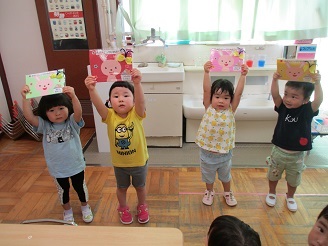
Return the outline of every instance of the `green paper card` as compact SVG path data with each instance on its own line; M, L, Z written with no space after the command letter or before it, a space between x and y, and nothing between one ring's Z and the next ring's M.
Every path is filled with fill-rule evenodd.
M26 76L26 85L28 85L30 89L30 91L26 96L27 99L32 98L38 97L55 94L62 93L62 89L65 85L65 80L66 82L64 69L57 69L59 70L55 70L46 72L27 75Z

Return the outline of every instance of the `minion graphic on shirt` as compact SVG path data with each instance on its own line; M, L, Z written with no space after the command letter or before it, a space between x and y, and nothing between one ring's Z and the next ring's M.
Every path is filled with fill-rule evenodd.
M129 126L128 126L124 124L119 124L115 129L115 146L121 148L121 150L128 149L131 144L131 141L130 141L133 135L134 124L133 123Z

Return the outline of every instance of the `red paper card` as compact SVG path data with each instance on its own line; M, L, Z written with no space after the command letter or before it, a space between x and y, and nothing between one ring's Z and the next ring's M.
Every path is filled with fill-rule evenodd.
M97 76L97 82L109 82L122 81L120 80L127 81L131 81L132 61L132 50L127 49L127 50L123 49L117 50L107 50L95 49L93 50L89 50L89 58L91 73L93 76Z

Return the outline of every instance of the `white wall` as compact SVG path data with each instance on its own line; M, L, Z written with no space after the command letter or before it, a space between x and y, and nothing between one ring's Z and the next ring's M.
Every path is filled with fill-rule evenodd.
M13 101L16 100L21 104L21 98L20 91L25 82L25 75L28 74L47 71L47 65L40 31L36 8L34 0L0 0L0 50L10 90Z

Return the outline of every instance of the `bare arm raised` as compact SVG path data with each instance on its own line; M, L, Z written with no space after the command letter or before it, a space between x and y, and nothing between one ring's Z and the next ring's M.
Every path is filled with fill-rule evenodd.
M21 91L22 99L23 112L24 116L29 123L33 126L37 127L39 125L39 121L37 116L35 116L33 112L31 107L30 100L25 98L28 92L29 94L30 88L26 85L25 84Z
M323 93L321 85L321 76L318 70L313 76L315 82L314 95L314 99L311 105L312 107L313 112L316 112L319 108L323 100Z
M205 110L210 106L211 102L211 89L210 76L209 74L210 70L213 66L212 62L210 61L209 61L204 64L204 69L203 86L203 104L205 108Z
M87 77L85 80L85 84L89 91L90 98L101 118L104 120L107 118L108 110L108 109L104 104L96 89L96 76L87 76Z
M75 91L73 87L68 86L64 86L63 89L63 93L67 94L71 99L72 101L73 108L74 114L74 118L75 122L79 122L81 120L82 116L82 108L80 102L75 93Z
M134 86L134 96L136 113L141 117L143 117L146 109L146 107L143 89L141 83L142 76L141 75L140 71L137 69L133 69L131 75L132 75L132 79Z
M246 80L246 76L248 73L248 69L247 65L243 64L241 67L241 74L236 87L233 99L231 103L233 113L234 112L235 112L240 102L244 88Z
M273 75L273 77L271 85L271 95L275 105L277 108L281 105L282 101L282 98L279 92L279 88L278 79L282 76L277 72L276 71Z

